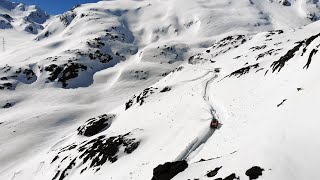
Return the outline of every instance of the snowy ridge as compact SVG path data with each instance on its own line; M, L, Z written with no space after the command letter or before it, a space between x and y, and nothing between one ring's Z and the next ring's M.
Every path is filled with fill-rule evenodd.
M0 0L0 28L1 48L0 55L7 51L15 50L19 45L29 41L34 38L34 36L41 32L44 28L47 21L50 17L48 14L36 6L29 6L22 3L18 3L12 2L8 0Z
M47 13L35 6L29 6L22 3L16 3L6 0L1 0L0 3L0 29L9 29L13 28L19 31L25 31L29 33L36 34L43 29L43 25L42 24L46 22L49 17Z
M317 114L319 102L317 79L319 66L320 33L319 28L319 2L306 0L286 1L266 0L168 1L149 0L139 1L124 0L120 1L101 1L97 3L80 5L65 13L51 18L45 24L43 30L33 35L24 34L26 41L1 53L0 63L0 178L9 180L38 179L66 180L73 179L123 179L152 180L219 179L227 180L242 179L316 179L320 144L311 140L319 136ZM217 130L209 127L212 119L218 119L222 124ZM6 0L1 3L7 9Z

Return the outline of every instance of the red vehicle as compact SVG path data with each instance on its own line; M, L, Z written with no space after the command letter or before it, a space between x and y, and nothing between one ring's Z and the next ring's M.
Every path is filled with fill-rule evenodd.
M214 129L218 129L220 126L221 125L217 119L213 118L210 124L210 127Z

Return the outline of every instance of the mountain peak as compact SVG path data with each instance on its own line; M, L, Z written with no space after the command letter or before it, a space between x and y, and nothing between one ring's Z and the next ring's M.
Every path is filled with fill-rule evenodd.
M42 24L46 22L50 16L45 12L41 9L36 6L29 6L25 4L21 3L17 3L6 0L1 0L0 3L0 29L13 29L19 31L24 31L29 33L36 34L39 32L43 29L43 25Z

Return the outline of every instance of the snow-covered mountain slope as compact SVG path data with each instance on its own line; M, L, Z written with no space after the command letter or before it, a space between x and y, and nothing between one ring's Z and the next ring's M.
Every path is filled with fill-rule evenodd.
M318 151L320 146L316 139L319 134L317 127L318 88L317 84L320 41L319 2L306 0L277 1L265 0L204 0L198 1L172 0L168 1L150 0L139 1L123 0L119 1L106 1L78 6L63 14L53 17L44 23L44 29L35 35L21 35L27 39L1 54L0 65L0 179L51 179L55 180L72 179L142 179L166 180L205 179L306 179L317 178ZM214 130L209 126L212 119L218 119L222 124L220 128ZM14 39L17 33L11 32L5 39ZM9 1L0 2L8 9L5 5Z
M35 35L39 33L44 27L46 22L50 17L46 12L35 6L29 6L22 3L18 3L12 2L8 0L0 0L0 27L1 49L0 54L2 55L5 51L9 51L16 48L17 45L24 43L33 39ZM3 45L3 40L4 42L4 48Z
M35 6L29 6L22 3L15 3L8 0L1 0L0 3L0 29L15 29L21 31L25 31L30 33L37 34L39 30L43 29L43 28L42 24L46 22L49 17L49 15L45 12L39 8Z

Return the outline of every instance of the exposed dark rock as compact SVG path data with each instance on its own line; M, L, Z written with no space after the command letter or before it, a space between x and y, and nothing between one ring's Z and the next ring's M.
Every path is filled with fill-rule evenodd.
M291 5L290 1L286 0L280 0L279 3L285 6L291 6Z
M101 48L105 46L106 45L103 41L102 43L102 40L99 36L98 38L94 38L93 40L87 42L87 45L92 48Z
M306 52L308 47L316 38L320 37L320 32L319 34L312 36L309 38L307 38L304 42L306 43L304 44L305 46L303 50L302 56L303 56L305 52Z
M166 92L171 90L171 87L168 86L166 87L159 92Z
M297 45L293 48L290 50L283 56L277 61L273 62L271 66L272 70L272 72L275 72L277 69L279 73L280 71L289 60L294 57L294 56L299 49L303 46L305 46L303 50L302 55L306 52L307 48L311 43L314 40L318 37L320 36L320 32L319 34L312 36L311 37L304 40L305 41L296 42Z
M111 55L103 53L99 50L97 50L93 53L90 52L88 55L88 56L91 60L100 59L98 60L102 63L106 63L111 61L112 59L113 61L113 57Z
M97 134L110 127L111 123L111 121L117 116L113 114L106 115L108 114L104 114L104 115L99 116L96 118L92 118L86 121L84 125L80 126L77 130L78 130L78 134L81 135L87 136L89 137Z
M276 34L281 34L285 32L282 30L272 30L274 31L269 31L269 32L266 36L266 38L268 38Z
M168 162L164 164L157 166L153 171L153 175L152 180L169 180L171 179L179 173L183 171L188 167L188 163L185 161L179 161L175 162Z
M7 103L2 107L5 108L10 108L14 106L14 103Z
M10 15L6 14L0 14L0 17L2 17L9 21L9 22L13 20L13 19Z
M265 170L257 166L255 166L251 168L246 171L245 174L250 178L248 179L253 180L258 179L259 176L262 176L262 172Z
M166 76L171 72L166 72L160 75L164 77Z
M303 47L304 42L297 42L297 44L294 48L290 50L283 56L277 61L273 62L271 66L272 68L272 72L275 72L277 69L279 73L282 68L283 68L287 61L288 61L292 58L294 57L295 53L299 50L302 45Z
M158 88L149 87L149 88L144 89L139 95L135 95L125 103L125 110L129 109L134 103L135 105L135 103L140 105L141 106L145 101L145 100L147 97L155 92L155 90L158 90Z
M67 159L69 157L67 156L65 157L61 160L61 163Z
M224 178L218 178L214 180L232 180L237 179L235 180L240 180L240 177L237 177L235 173L233 173L231 174L223 179Z
M59 157L60 156L56 155L51 162L51 164L56 161Z
M43 24L50 16L45 12L37 10L36 11L32 11L27 17L26 19L29 21L35 22L39 24Z
M0 68L0 70L1 70L6 73L7 72L8 72L13 68L7 64L5 66Z
M66 146L60 149L60 150L58 154L62 153L63 152L69 151L74 149L78 146L76 144L72 144L67 146Z
M258 55L256 58L256 60L260 60L258 59L262 58L266 56L269 56L274 55L272 54L277 55L275 54L274 53L283 49L271 49L267 51Z
M0 71L2 71L2 73L6 74L6 76L0 78L0 90L6 90L4 89L11 90L15 90L17 84L20 82L27 84L30 84L36 81L37 79L37 77L33 71L30 67L21 67L17 69L13 68L10 66L6 65L5 67L0 68ZM1 81L4 81L2 84Z
M24 69L22 73L25 75L27 80L31 80L33 77L34 79L35 73L30 69Z
M247 40L245 35L237 35L233 36L229 36L225 38L224 38L216 43L212 45L212 49L222 49L222 50L218 52L213 56L215 57L221 54L223 54L227 52L232 49L237 48L242 44L243 44L248 41ZM224 47L228 46L228 48L224 48Z
M182 66L180 66L176 68L172 71L173 73L176 72L180 71L185 67Z
M72 144L62 148L58 151L58 155L55 156L52 161L52 165L57 165L56 171L58 171L52 179L57 179L62 180L68 176L68 172L75 168L82 168L81 173L87 170L99 171L101 166L102 166L107 162L113 163L117 161L120 155L130 154L136 150L140 144L140 141L132 137L132 133L128 133L126 134L112 137L100 136L96 138L76 144ZM60 162L56 162L58 158L63 160ZM68 166L62 166L67 162ZM64 162L63 165L61 162Z
M307 16L307 18L314 22L314 21L318 21L320 18L320 16L319 16L314 13L308 13Z
M125 110L129 109L133 104L133 100L131 98L129 101L125 103Z
M10 22L7 21L9 20L5 20L1 19L0 22L0 28L3 29L9 29L13 28L13 27Z
M59 180L63 180L68 174L68 171L72 169L76 164L76 162L75 164L76 158L74 158L69 164L62 172L60 176Z
M197 53L199 54L194 55L190 57L189 56L188 63L191 64L198 64L199 63L208 61L208 59L204 59L202 56L202 53Z
M75 78L79 75L80 71L84 71L87 70L87 67L81 64L73 63L69 63L71 64L67 64L65 68L63 69L61 77L58 80L58 82L61 82L63 87L67 87L68 83L68 80Z
M72 11L73 11L78 8L82 6L81 4L78 4L74 6L69 10Z
M56 180L54 179L58 178L59 174L60 174L60 170L58 170L52 179L52 180Z
M184 60L184 54L190 49L186 46L181 44L179 45L172 45L170 46L166 45L162 46L164 47L158 46L157 51L153 51L157 54L152 55L154 56L152 57L161 57L160 63L167 63L172 64L176 62Z
M80 175L81 174L88 169L87 168L86 166L85 168L80 171Z
M221 158L223 156L219 156L217 157L206 159L201 159L198 161L194 163L206 162L204 161L209 161Z
M236 179L239 180L240 178L235 175L237 174L233 173L231 174L222 180L232 180Z
M130 74L132 74L134 78L135 78L139 80L144 80L148 79L149 73L150 72L144 71L131 71Z
M83 160L83 163L86 163L90 158L92 161L89 167L97 167L103 165L106 161L115 162L118 160L117 154L120 146L124 146L125 147L124 151L128 154L132 153L138 146L140 142L133 139L127 138L125 137L129 135L129 132L128 134L107 138L104 137L106 136L101 136L86 143L78 148L79 152L83 154L78 157Z
M255 73L259 72L260 71L264 70L264 68L260 68L258 69L257 69Z
M211 49L207 50L206 49L206 53L211 53L211 57L216 57L238 47L248 41L248 38L244 35L236 35L234 36L228 36L218 41L211 46ZM212 63L216 62L211 60L212 59L205 58L203 57L204 53L199 53L190 57L188 61L189 64L197 64L210 61Z
M2 83L4 84L0 84L0 90L8 89L9 90L13 88L13 84L11 83Z
M36 34L38 32L37 29L36 29L31 25L29 25L25 27L25 31L29 32L30 33Z
M43 67L39 67L40 73L44 73L46 70L47 83L55 81L61 84L63 88L67 88L88 87L93 81L93 75L97 72L114 66L121 61L126 60L127 56L137 53L138 47L132 43L134 41L134 37L130 30L124 25L117 25L119 26L106 27L105 34L102 34L98 37L91 38L85 42L87 46L79 49L69 49L64 51L60 56L50 57L44 60L48 63ZM62 15L57 16L64 25L68 26L72 23L76 22L80 17L91 16L95 13L83 14L78 14L74 11L70 12L67 12ZM37 37L37 41L43 39L45 34L49 35L49 31L44 31ZM88 18L88 21L96 21L98 18ZM100 10L96 9L94 11L100 12ZM59 63L53 63L59 60ZM79 76L83 77L84 81ZM53 31L52 34L57 33Z
M48 31L44 33L44 37L47 38L45 37L50 37L48 36L52 33Z
M71 12L67 12L59 16L61 22L66 26L68 26L70 23L71 25L71 23L77 15L73 12L69 11Z
M259 50L264 49L268 46L264 45L261 45L263 46L258 46L252 47L248 50L256 51Z
M242 44L246 42L245 37L244 35L237 35L233 36L229 36L225 38L224 38L213 45L212 44L212 48L216 48L223 47L229 44L234 44L239 41L241 41L241 45Z
M238 59L243 56L241 55L235 57L232 59Z
M281 107L279 106L283 105L284 102L288 100L286 99L285 98L282 102L277 105L277 107Z
M307 62L303 68L304 68L308 69L312 60L312 57L319 51L317 49L313 49L310 53L308 59L308 61Z
M218 167L211 171L207 172L206 176L209 177L213 177L217 175L219 170L223 167L221 166L222 167Z
M56 80L61 72L62 72L63 68L56 65L56 64L52 64L46 67L45 68L46 71L51 72L51 73L48 78L51 82L52 81Z
M226 76L227 77L237 76L237 78L238 78L245 74L249 73L251 69L257 69L259 67L259 63L256 64L247 66L237 70L231 73L230 75Z

